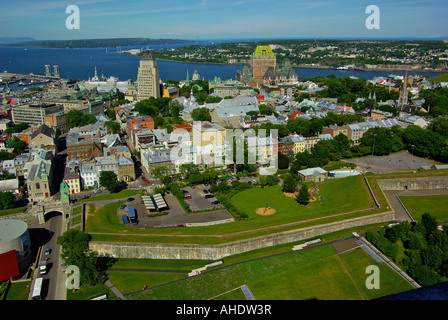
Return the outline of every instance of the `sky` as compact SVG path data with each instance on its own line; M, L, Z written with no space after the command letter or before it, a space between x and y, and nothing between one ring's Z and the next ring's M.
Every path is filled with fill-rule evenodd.
M369 38L448 37L448 1L444 0L387 0L341 0L337 1L287 0L165 0L161 1L145 0L22 0L10 1L2 0L0 4L0 37L32 37L38 40L57 40L138 37L160 39L217 40L232 39L245 40L269 38ZM79 29L68 29L65 23L70 14L65 12L68 5L76 5L79 9ZM379 10L379 29L367 29L366 21L372 13L366 13L366 8L370 5L375 5Z

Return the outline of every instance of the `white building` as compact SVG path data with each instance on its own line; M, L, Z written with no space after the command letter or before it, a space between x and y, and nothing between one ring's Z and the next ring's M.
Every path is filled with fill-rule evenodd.
M96 187L99 185L98 176L95 166L95 163L91 162L89 163L82 163L80 168L81 180L82 188L84 189L92 187Z

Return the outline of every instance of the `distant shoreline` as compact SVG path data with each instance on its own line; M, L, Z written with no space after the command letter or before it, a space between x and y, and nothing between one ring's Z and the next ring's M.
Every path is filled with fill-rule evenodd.
M400 71L417 72L421 73L425 72L432 73L436 73L440 74L448 72L446 71L421 70L414 70L394 68L395 69L354 69L340 70L338 71L360 71L362 72L377 71L385 72L389 71L393 72L396 71ZM160 59L156 58L156 60L174 62L184 63L191 64L204 64L227 65L242 65L240 66L249 65L246 63L228 63L206 62L193 62L181 61L169 59ZM330 67L310 66L296 65L292 65L293 68L310 69L329 70L339 70L337 68ZM132 55L128 53L117 53L120 54L125 54ZM137 55L133 55L134 56L138 57Z

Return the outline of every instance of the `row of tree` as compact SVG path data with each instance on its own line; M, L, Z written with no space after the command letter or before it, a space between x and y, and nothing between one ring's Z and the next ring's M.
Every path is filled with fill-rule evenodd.
M331 140L322 140L315 144L311 150L297 153L298 154L288 156L290 164L290 170L295 173L305 167L325 166L331 161L335 161L373 154L373 155L382 156L403 150L407 150L414 155L432 159L446 163L448 162L448 119L439 117L433 120L426 129L415 125L410 125L404 129L398 125L390 128L378 127L372 128L367 131L360 140L360 145L352 145L347 136L342 133L336 136ZM287 159L285 160L283 155L279 155L279 168L284 170L284 163L288 163Z
M432 159L443 162L448 162L448 131L444 131L448 128L448 119L439 117L435 119L429 124L427 128L422 128L415 125L410 125L404 129L399 126L395 126L391 128L384 128L378 127L368 130L361 139L361 147L364 147L375 155L387 155L393 152L404 150L408 150L414 155Z
M438 229L439 222L428 213L424 213L419 222L414 224L403 222L394 226L383 228L377 233L367 232L366 239L374 245L387 256L397 262L402 264L409 275L420 284L424 286L432 285L442 281L448 276L448 229L445 224L441 230ZM405 257L401 259L399 257L400 245L405 249Z

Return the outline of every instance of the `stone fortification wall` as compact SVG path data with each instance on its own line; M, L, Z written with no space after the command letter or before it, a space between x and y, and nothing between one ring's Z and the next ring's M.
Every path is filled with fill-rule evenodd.
M409 178L385 179L377 179L378 184L383 191L402 190L420 190L443 189L448 189L448 176L441 176L437 177L431 177Z
M29 225L36 225L40 223L39 221L38 214L36 213L15 213L17 214L13 214L2 216L0 216L0 219L12 219L21 220L25 222Z
M112 256L118 258L157 259L187 259L210 260L218 260L228 256L268 247L299 241L350 228L371 224L392 221L396 218L393 211L353 219L283 232L254 238L215 245L178 244L160 243L137 243L115 242L100 242L94 241L90 242L90 248L102 255Z

